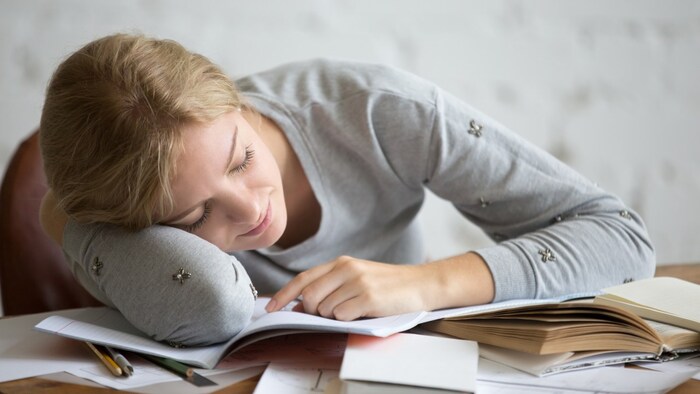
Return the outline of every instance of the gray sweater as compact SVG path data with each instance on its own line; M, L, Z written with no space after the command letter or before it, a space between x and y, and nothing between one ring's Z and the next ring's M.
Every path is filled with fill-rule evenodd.
M454 204L458 211L488 234L496 243L476 251L488 264L496 285L495 301L517 298L539 298L589 291L653 275L654 252L641 218L622 202L559 161L445 91L413 75L385 66L321 60L286 65L236 81L251 106L276 122L286 134L303 167L322 210L321 223L316 235L293 247L234 252L231 257L196 236L158 225L133 235L111 226L68 224L63 245L77 279L98 299L119 309L132 323L157 339L193 344L217 342L234 334L245 324L251 312L252 297L248 274L259 291L272 294L297 273L342 255L398 264L418 264L426 259L416 216L424 200L426 188ZM95 257L103 263L97 275L94 265ZM181 268L189 275L174 277Z

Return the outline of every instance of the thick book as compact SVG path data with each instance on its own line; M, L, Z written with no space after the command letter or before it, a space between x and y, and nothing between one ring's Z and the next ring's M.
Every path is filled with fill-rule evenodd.
M602 294L596 296L594 300L595 303L617 307L626 310L644 318L685 328L700 332L700 285L672 277L657 277L636 281L613 287L603 289Z
M620 308L594 303L590 300L576 300L561 303L530 305L460 316L453 316L425 323L420 327L430 331L470 340L495 347L489 355L487 349L483 356L538 375L544 375L568 370L633 361L665 361L676 358L681 353L700 351L700 333L679 327L647 320ZM537 370L520 368L534 363L539 363ZM511 352L498 349L507 349Z
M205 368L214 368L223 357L249 344L272 337L296 333L319 332L351 333L382 337L410 329L421 323L456 314L464 314L509 308L522 305L557 303L576 295L551 299L527 300L514 300L491 304L429 312L418 312L392 316L357 320L347 322L286 310L271 313L267 313L264 308L270 298L261 297L257 300L251 323L238 334L226 342L209 346L185 348L175 348L163 343L153 340L130 324L118 311L104 307L86 308L80 315L69 318L56 314L45 319L34 327L38 330L78 340L111 346L116 348L173 359L193 366Z

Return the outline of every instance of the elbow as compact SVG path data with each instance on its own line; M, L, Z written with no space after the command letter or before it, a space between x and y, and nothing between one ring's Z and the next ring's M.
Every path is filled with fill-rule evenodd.
M656 256L655 249L647 237L647 242L639 248L639 260L638 269L641 274L642 278L649 278L654 276L656 267Z
M633 269L632 276L635 279L641 279L653 277L655 273L656 263L656 252L646 229L643 227L631 233L632 245L631 256Z

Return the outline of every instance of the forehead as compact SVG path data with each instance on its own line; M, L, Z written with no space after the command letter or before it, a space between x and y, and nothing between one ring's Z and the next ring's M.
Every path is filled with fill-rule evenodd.
M183 161L190 165L201 164L210 162L217 157L209 157L210 154L220 153L229 154L234 132L237 128L237 119L234 113L228 113L208 123L193 123L184 126L182 132L182 144L180 152L176 160L178 164Z
M225 173L233 142L234 131L238 128L235 114L228 113L209 123L195 123L184 126L182 133L182 143L180 151L175 160L175 169L171 184L176 203L179 192L184 192L189 188L210 178L217 177Z

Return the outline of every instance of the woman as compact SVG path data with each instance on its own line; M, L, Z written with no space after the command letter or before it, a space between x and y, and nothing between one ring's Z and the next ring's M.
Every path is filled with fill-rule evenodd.
M177 43L127 35L113 35L92 42L61 63L49 86L41 122L41 144L50 189L42 208L42 221L48 233L62 245L76 277L98 299L119 309L133 324L157 339L192 345L226 340L248 322L256 289L274 295L266 308L270 313L301 297L299 310L341 320L485 303L515 298L539 298L592 290L653 275L654 253L641 218L628 207L557 160L439 88L412 75L388 67L333 61L312 61L286 65L232 82L205 57L188 52ZM498 244L427 264L416 219L427 189L452 202L460 213L487 232Z

